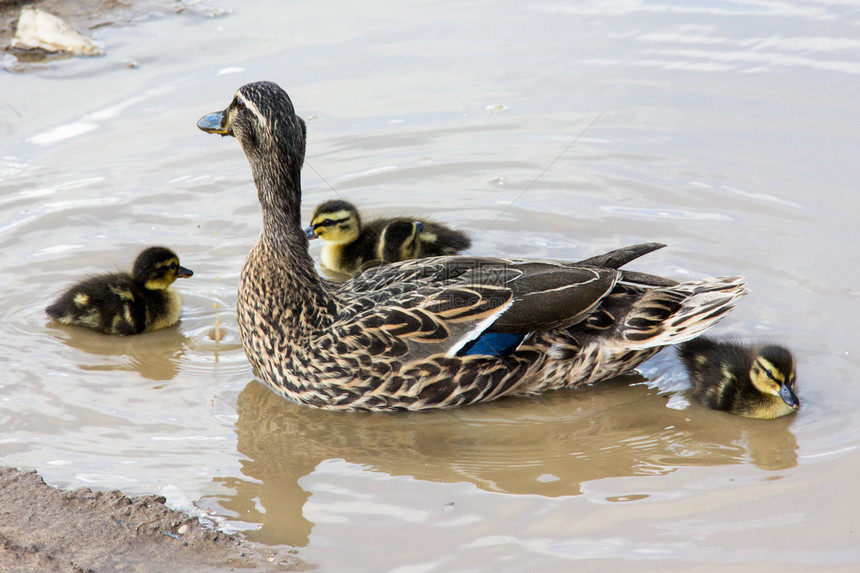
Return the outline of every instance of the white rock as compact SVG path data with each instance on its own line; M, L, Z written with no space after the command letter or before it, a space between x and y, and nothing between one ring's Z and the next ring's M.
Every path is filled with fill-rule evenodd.
M50 52L63 52L75 55L83 55L90 56L103 54L104 50L89 39L83 36L61 19L49 13L32 6L22 8L18 22L16 33L10 44L10 48L21 49L38 49Z

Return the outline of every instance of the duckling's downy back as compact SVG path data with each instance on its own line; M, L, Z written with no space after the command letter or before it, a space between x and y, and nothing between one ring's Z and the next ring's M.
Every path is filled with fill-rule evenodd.
M114 335L130 335L160 329L175 324L181 315L182 301L180 294L169 286L178 278L190 277L193 273L180 265L176 253L164 247L151 247L138 254L131 273L125 272L91 276L71 286L45 309L48 317L63 324L79 326Z
M678 353L688 372L691 384L690 395L692 399L710 408L750 418L775 418L797 411L799 401L793 390L795 375L795 364L793 356L786 348L776 345L745 345L739 342L699 337L678 346Z

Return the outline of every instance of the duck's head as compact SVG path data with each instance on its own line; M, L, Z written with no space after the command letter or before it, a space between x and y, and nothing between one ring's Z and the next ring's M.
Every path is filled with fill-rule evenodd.
M305 122L296 115L288 94L278 84L263 81L247 84L238 89L228 107L222 111L207 114L198 121L197 126L204 132L235 137L240 143L250 164L264 213L278 223L286 213L286 221L300 228L301 170L305 154L306 129Z
M345 200L329 200L318 205L312 216L310 225L304 230L308 239L322 238L335 244L347 244L357 240L361 232L361 222L359 214L355 206Z
M186 278L193 275L192 271L180 265L178 256L171 250L164 247L157 246L147 248L138 255L133 265L132 274L134 280L149 290L162 290L167 288L178 278Z
M381 233L378 248L378 258L385 262L395 262L417 258L421 246L419 235L424 225L419 221L396 220L388 224Z
M774 413L774 417L780 416L795 411L800 404L799 400L794 391L795 375L795 361L790 351L783 347L775 345L769 345L759 348L750 370L750 378L755 388L763 394L780 397L785 405L775 402L779 406Z
M272 82L262 81L244 85L237 90L229 106L222 111L207 114L198 121L197 125L203 132L237 137L253 166L253 158L287 155L297 161L300 168L304 160L306 133L305 122L295 114L293 105L287 93L279 86Z

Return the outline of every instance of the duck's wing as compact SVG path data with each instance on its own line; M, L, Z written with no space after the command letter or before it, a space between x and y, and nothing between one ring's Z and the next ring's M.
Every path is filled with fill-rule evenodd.
M583 320L612 289L621 274L616 270L559 262L454 256L410 261L376 267L359 274L340 288L341 310L332 329L343 339L362 339L363 343L384 354L422 356L440 353L451 355L461 353L502 354L514 348L531 332L569 326ZM494 334L492 344L480 344L473 350L480 338Z
M566 327L579 323L591 314L619 280L654 286L677 285L676 281L642 273L618 270L624 265L646 254L666 246L660 243L643 243L622 248L575 263L555 260L513 259L502 259L499 266L514 272L503 281L513 294L513 304L492 324L492 330L498 332L523 333ZM480 265L487 265L488 259L474 259ZM470 257L458 257L451 260L464 259L469 262ZM492 272L499 272L489 262Z

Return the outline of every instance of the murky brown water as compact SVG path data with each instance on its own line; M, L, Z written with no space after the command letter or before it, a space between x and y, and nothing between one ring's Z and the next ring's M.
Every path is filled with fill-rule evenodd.
M855 324L860 320L856 188L860 85L860 3L613 3L426 3L408 10L396 3L203 3L202 8L120 29L98 28L109 54L99 59L60 61L28 74L0 73L0 239L3 275L0 463L37 468L54 485L120 488L129 493L162 493L182 508L193 502L265 544L297 544L301 556L328 571L516 571L621 570L636 562L669 570L853 570L860 561L856 514L860 427ZM581 258L627 243L660 240L672 246L641 261L637 269L680 277L744 273L754 291L716 331L783 341L798 354L802 410L796 417L769 422L742 420L687 405L678 393L686 383L672 352L657 355L638 376L590 389L422 415L348 415L316 411L287 403L256 383L236 337L235 290L240 265L258 230L258 209L246 162L235 140L203 136L194 125L200 115L226 106L236 86L261 78L280 82L309 123L305 219L316 203L337 194L379 213L429 213L472 233L473 253ZM126 340L46 325L41 309L64 285L85 273L127 265L143 244L170 244L196 276L179 286L187 305L179 327ZM232 14L209 19L208 8L229 8ZM224 338L213 340L216 321Z

